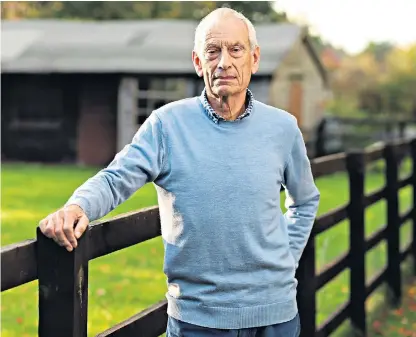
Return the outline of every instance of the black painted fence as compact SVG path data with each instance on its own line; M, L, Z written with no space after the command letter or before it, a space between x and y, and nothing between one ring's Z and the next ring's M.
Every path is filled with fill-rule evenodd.
M355 334L364 336L366 332L365 299L385 282L392 293L393 304L397 304L401 297L401 279L400 264L410 254L416 262L416 213L413 207L404 214L399 214L398 199L399 189L409 185L413 186L413 202L416 197L416 166L413 165L412 173L404 179L398 180L399 162L405 157L409 157L414 165L416 161L416 140L402 141L374 149L333 155L312 160L312 168L315 178L343 171L348 172L350 191L350 202L318 217L298 268L298 302L302 326L302 337L328 336L350 317ZM1 291L7 290L37 279L39 290L39 337L87 337L88 279L88 264L90 260L142 242L160 235L160 223L158 207L153 207L115 217L110 220L92 223L79 241L78 247L71 254L45 237L37 228L37 238L1 248ZM129 337L138 336L159 336L165 332L167 320L167 301L161 301L134 316L97 335L100 336ZM348 217L350 221L350 248L348 252L329 265L318 274L315 265L315 238ZM350 268L350 299L320 326L316 327L316 292L342 272ZM387 225L366 239L364 233L364 214L365 208L384 198L387 202ZM365 279L365 253L383 240L387 240L387 266L371 280ZM386 159L386 185L369 195L364 194L365 165L378 159ZM400 252L399 232L401 224L411 219L413 227L411 243Z

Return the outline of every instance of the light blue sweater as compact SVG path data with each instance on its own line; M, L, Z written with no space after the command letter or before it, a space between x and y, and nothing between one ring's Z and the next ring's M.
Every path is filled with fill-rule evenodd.
M164 271L167 275L168 291L168 314L179 320L206 327L236 329L274 324L292 319L297 314L295 271L313 224L317 211L320 196L314 182L301 133L293 116L286 112L254 100L252 113L242 120L213 122L203 105L201 96L174 102L154 111L138 131L129 145L117 155L112 163L78 188L67 203L81 206L91 221L101 218L125 200L146 183L154 182L158 195L163 240L165 248ZM286 212L282 213L280 206L280 185L286 186Z

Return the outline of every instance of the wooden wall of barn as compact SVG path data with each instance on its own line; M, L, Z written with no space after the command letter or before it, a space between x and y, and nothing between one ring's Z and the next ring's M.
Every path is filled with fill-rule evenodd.
M109 162L114 157L116 138L116 106L118 77L111 75L55 74L2 74L1 106L2 112L2 158L8 160L51 162L75 162L87 165L102 165Z
M76 137L77 102L76 98L77 84L72 76L67 76L65 80L56 75L16 74L2 74L1 104L2 116L2 157L13 160L58 161L69 160L75 156L74 141Z

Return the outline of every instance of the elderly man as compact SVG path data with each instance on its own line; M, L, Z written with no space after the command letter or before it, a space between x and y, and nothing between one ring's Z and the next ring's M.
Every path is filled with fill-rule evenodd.
M167 336L299 336L300 327L296 298L296 286L295 271L311 230L317 211L320 196L313 179L303 139L295 119L291 114L257 101L248 88L251 76L259 68L260 52L254 27L244 16L230 9L222 8L212 12L202 20L196 30L192 59L197 74L204 79L205 88L200 96L173 102L155 110L139 129L129 145L116 155L112 163L78 188L63 208L39 222L43 233L71 251L86 228L89 222L104 216L148 182L154 182L158 197L165 254L164 272L167 276L168 321ZM280 209L280 186L286 189L286 213Z

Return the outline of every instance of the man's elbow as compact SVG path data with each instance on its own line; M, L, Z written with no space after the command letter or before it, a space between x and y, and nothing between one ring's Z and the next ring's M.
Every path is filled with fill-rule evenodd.
M311 193L310 193L308 197L303 200L303 201L298 207L299 210L303 210L303 212L301 212L305 214L305 217L311 218L315 218L318 211L319 206L320 202L320 197L321 197L320 193L318 189L316 189Z
M317 211L317 209L319 205L321 197L320 191L319 191L316 187L314 191L311 195L309 199L309 203L315 207Z

